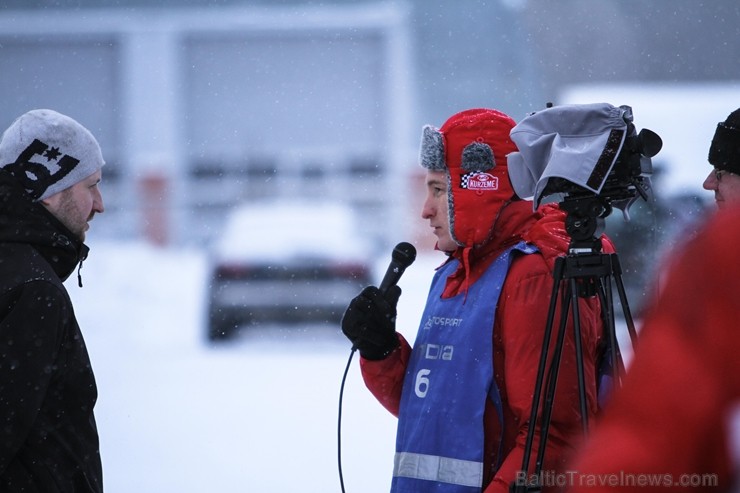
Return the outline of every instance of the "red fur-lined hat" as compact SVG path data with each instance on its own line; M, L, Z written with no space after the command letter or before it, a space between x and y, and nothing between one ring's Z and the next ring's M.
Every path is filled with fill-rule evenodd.
M448 176L449 219L452 237L460 246L469 247L478 246L490 238L495 221L503 205L514 197L514 191L509 180L507 169L507 154L518 150L508 134L516 124L510 117L499 111L491 109L469 109L453 115L438 130L431 125L423 126L420 153L421 166L432 171L445 171Z

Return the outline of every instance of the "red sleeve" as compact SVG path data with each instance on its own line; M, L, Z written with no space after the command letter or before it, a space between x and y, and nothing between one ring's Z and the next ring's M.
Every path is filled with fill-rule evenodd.
M411 347L404 337L398 332L400 346L385 359L378 361L374 361L361 358L360 363L363 379L368 389L387 410L397 417L399 413L402 386L406 369L411 351Z
M553 284L552 274L541 255L533 254L515 258L502 291L497 312L494 333L500 347L497 357L504 359L495 366L504 374L496 377L502 388L510 421L503 424L509 431L506 436L514 435L510 428L515 427L515 439L508 446L508 451L492 482L486 489L486 493L507 492L521 468L528 429L532 400L540 358ZM581 439L582 435L572 320L568 324L561 362L543 470L562 470L575 442ZM596 370L602 329L597 298L579 299L579 305L584 357L584 366L588 407L592 419L596 411ZM553 327L549 354L551 358L557 337L560 310L558 301L556 315ZM531 457L533 465L539 439L536 435Z
M687 479L696 483L680 490L687 491L730 491L732 481L726 440L733 435L728 429L729 413L740 400L740 332L738 326L737 292L740 285L740 265L737 261L737 245L740 238L737 216L725 216L730 223L718 223L715 228L698 236L683 256L675 258L663 292L648 313L622 388L615 393L600 422L570 468L578 474L571 483L573 492L635 492L666 491ZM651 481L652 489L638 482ZM617 482L618 488L608 485L609 481Z
M725 449L723 419L720 410L725 409L720 388L723 377L723 370L710 363L715 355L705 353L699 344L691 343L667 326L657 324L639 341L638 354L623 387L605 412L604 421L600 423L586 448L581 453L571 469L577 473L571 482L575 492L614 492L614 486L600 485L599 477L618 482L619 491L664 491L684 474L713 474L727 486L729 482L722 455ZM637 479L641 477L659 482L654 489L638 484L625 483L619 479L618 474L626 474ZM696 486L686 490L697 490Z

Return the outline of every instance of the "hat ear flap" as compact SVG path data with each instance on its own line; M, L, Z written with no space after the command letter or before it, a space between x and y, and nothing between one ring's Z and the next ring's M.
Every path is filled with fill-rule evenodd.
M444 139L442 133L436 128L430 125L425 125L422 130L420 150L420 164L426 169L432 171L445 171L447 168L444 156L445 152L444 147Z
M481 142L473 142L464 147L462 155L461 168L468 172L485 172L495 168L495 160L493 151L488 144Z

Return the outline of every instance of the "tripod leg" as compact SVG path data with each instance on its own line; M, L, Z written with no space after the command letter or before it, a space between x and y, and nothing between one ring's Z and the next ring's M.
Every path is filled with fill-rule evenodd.
M572 295L572 306L574 329L574 339L576 355L577 374L579 389L579 401L581 414L581 418L584 436L588 433L588 418L585 385L582 341L581 337L580 314L578 302L576 278L570 278L570 287Z
M609 354L613 385L617 388L620 384L621 376L624 372L624 364L622 359L621 352L616 335L616 331L614 315L614 306L611 282L611 278L608 275L600 280L600 284L598 292L602 315L602 321L610 350Z
M549 344L551 339L558 294L565 264L565 258L557 258L553 274L554 279L543 342L535 385L527 435L525 445L521 470L526 475L529 471L529 466L533 444L537 423L537 419L540 403L548 353ZM523 484L515 486L515 491L527 491L527 486Z
M535 475L539 478L543 467L548 435L552 417L552 413L563 347L569 313L570 301L578 297L572 284L569 290L564 291L563 296L558 336L548 374L545 400L543 404L541 432L535 469Z
M621 266L617 254L611 254L612 269L619 296L620 302L622 306L633 350L635 348L637 341L637 336L635 327L630 308L629 307L621 274Z

